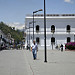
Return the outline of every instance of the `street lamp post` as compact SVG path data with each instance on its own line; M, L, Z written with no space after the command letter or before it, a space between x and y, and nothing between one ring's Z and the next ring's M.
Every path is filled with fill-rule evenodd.
M28 49L28 30L27 31L27 51ZM30 28L25 28L28 29L29 29Z
M34 14L40 11L44 11L41 9L40 10L34 11L33 14L33 41L34 39Z
M28 49L28 35L27 36L27 51ZM27 29L27 34L28 34L28 30Z
M34 39L34 11L33 13L33 41Z
M30 22L29 24L29 51L30 49Z
M29 49L30 51L30 28L34 28L32 27L30 27L30 24L32 24L32 22L29 22Z
M47 62L47 58L46 47L46 13L45 4L45 0L44 1L44 41L45 47L44 45L45 49L45 61L43 62Z
M74 43L75 41L75 33L74 35Z

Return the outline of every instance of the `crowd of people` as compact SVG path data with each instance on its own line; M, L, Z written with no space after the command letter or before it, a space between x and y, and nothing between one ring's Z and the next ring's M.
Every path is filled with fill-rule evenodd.
M3 42L1 43L0 41L0 50L6 50L17 49L17 50L21 49L25 49L25 47L22 43L20 44L14 44L16 43L11 44Z

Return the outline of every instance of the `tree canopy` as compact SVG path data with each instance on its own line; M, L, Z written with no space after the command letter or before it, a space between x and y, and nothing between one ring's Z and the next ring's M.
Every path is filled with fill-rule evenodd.
M23 40L23 31L17 30L13 29L15 28L10 27L4 23L2 22L0 22L0 29L6 36L9 32L10 33L12 38L14 38L14 40L18 43Z

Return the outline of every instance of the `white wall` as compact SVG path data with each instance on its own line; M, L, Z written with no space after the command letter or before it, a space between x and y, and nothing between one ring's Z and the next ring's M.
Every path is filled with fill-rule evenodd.
M49 18L49 16L46 20L46 29L47 33L46 31L47 35L46 34L47 41L46 39L47 45L47 49L52 49L51 41L52 34L51 31L51 25L54 25L55 27L55 34L54 32L53 37L55 37L55 45L53 46L54 48L53 49L55 49L55 46L59 44L61 44L65 45L66 41L67 41L67 37L70 37L72 42L74 41L75 26L75 16L74 18L70 17L66 18L62 17L64 18L59 17L57 18ZM38 44L40 50L43 49L44 49L44 19L42 18L38 18L40 17L34 19L36 22L34 25L35 25L36 28L36 25L39 25L40 27L39 33L36 33L36 29L34 29L35 31L34 33L35 35L34 34L35 38L38 37L40 38L40 41L39 46ZM29 22L33 21L33 19L34 18L26 18L26 26L29 27ZM69 33L66 32L66 26L69 25L71 26L71 32ZM33 28L30 29L30 36L33 36ZM33 24L31 24L31 28L33 26Z

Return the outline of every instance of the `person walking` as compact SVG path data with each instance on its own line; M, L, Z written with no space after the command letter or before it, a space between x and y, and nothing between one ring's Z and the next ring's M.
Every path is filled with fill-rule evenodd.
M63 45L61 43L61 51L63 51Z
M38 49L37 42L36 44L34 40L31 46L31 50L33 54L33 59L35 60L37 56L37 53Z

